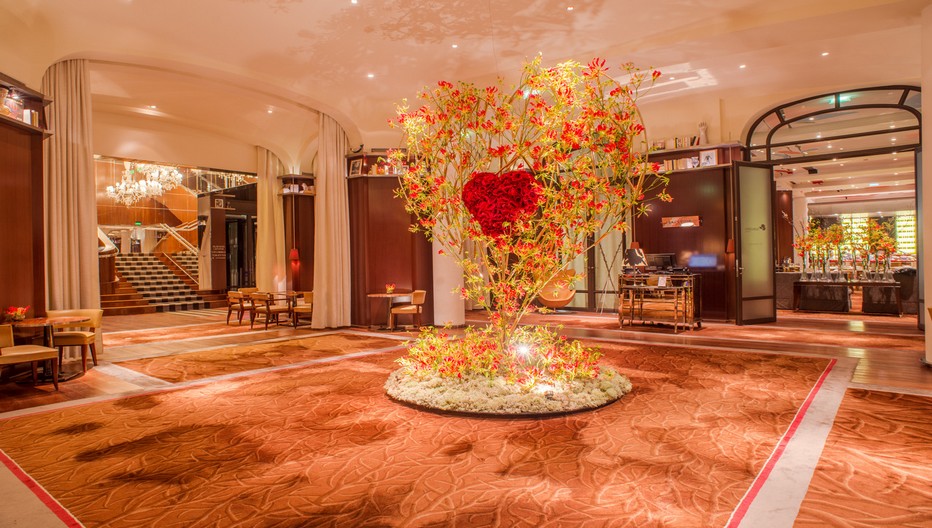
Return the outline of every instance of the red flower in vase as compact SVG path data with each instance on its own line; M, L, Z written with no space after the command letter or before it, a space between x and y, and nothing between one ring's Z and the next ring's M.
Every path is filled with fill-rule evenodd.
M529 171L520 170L506 172L500 175L494 173L482 172L473 173L469 181L463 186L462 195L463 202L472 217L480 225L483 235L497 237L510 233L510 228L503 224L513 225L522 215L530 215L537 210L541 198L540 185Z

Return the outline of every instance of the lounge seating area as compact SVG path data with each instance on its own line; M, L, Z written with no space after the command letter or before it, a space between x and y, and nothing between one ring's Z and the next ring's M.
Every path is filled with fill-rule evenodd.
M313 315L313 291L301 292L290 291L282 292L260 292L255 288L240 288L239 290L229 291L227 295L228 304L227 309L226 322L228 326L235 313L237 325L242 325L244 318L248 318L251 330L259 323L265 331L272 325L290 325L294 328L298 328L300 319L310 320Z

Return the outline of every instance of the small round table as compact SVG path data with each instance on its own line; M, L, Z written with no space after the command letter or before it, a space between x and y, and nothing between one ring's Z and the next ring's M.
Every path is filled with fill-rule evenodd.
M391 309L394 298L405 297L410 297L413 292L409 291L394 291L392 292L382 292L370 293L366 295L370 298L385 298L387 303L387 308L385 325L377 328L381 330L391 330L389 324L391 313Z

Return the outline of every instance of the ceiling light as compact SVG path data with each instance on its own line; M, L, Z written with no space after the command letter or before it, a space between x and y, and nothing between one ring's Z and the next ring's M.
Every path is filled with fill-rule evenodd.
M868 187L875 187L879 186L879 183L869 183Z
M358 0L351 0L351 4L355 4L354 5L358 4Z
M368 72L367 76L370 80L371 79L375 77L375 74L373 73L369 73Z
M671 77L670 75L669 80L675 80L676 78L672 76Z
M815 119L815 117L809 117L808 120L810 121L814 121Z
M450 46L455 49L456 48L458 48L458 44L455 44L455 43Z
M270 114L274 113L273 112L273 107L272 109L271 107L267 109L267 113Z
M833 158L832 161L837 161L837 158Z
M890 124L892 125L889 125L890 130L891 129L895 129L896 125L894 124Z
M832 149L833 148L832 145L827 145L828 150L829 149Z
M900 174L897 172L895 172L894 175L897 176Z
M153 110L158 108L157 107L156 105L155 105L148 105L148 108Z
M574 9L574 7L573 6L569 6L565 9L569 12L573 11Z
M820 139L822 137L821 133L817 133L816 136L817 139Z
M739 64L739 69L744 69L746 68L746 64L741 64L740 66Z
M829 56L829 52L822 52L821 55L822 56L824 57Z
M893 161L898 161L898 158L893 158Z

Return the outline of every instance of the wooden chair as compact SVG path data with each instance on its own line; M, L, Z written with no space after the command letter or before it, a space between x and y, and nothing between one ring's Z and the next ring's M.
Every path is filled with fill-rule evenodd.
M571 287L573 277L575 276L575 270L562 270L538 293L537 300L541 305L551 309L555 309L564 307L572 301L576 292L575 288Z
M292 308L292 321L295 329L298 325L298 321L300 317L305 317L309 319L312 317L313 309L313 291L309 292L303 292L302 296L303 300L303 304L297 304L297 298Z
M0 366L25 363L31 363L34 384L38 383L37 365L39 361L50 361L52 368L52 377L55 390L58 391L59 353L55 348L35 345L14 345L12 325L0 325Z
M415 326L420 328L422 309L426 296L426 290L414 290L411 295L411 303L400 303L391 307L389 315L389 327L394 330L395 326L394 321L396 315L412 314Z
M96 341L101 332L103 309L74 309L72 310L48 310L48 317L84 317L90 320L86 322L60 325L54 325L54 345L59 351L59 363L61 363L64 346L81 346L82 368L85 373L88 350L90 350L94 366L98 364L97 356Z
M276 304L275 294L270 293L258 292L250 294L252 302L252 307L250 311L250 328L252 329L257 318L261 316L267 330L270 322L280 324L280 314L290 314L291 310L291 305L290 296L286 301L286 305Z
M254 287L249 287L245 288L239 288L237 291L243 294L246 296L250 295L250 294L258 292L258 288Z
M242 325L242 320L246 312L250 311L252 307L251 299L246 296L242 291L230 291L228 294L228 312L226 322L227 325L229 325L230 318L233 312L238 312L238 324Z

